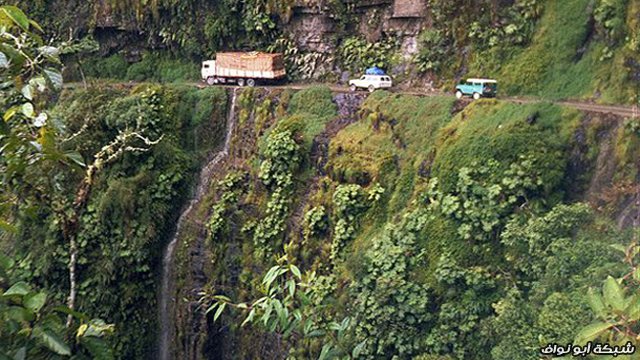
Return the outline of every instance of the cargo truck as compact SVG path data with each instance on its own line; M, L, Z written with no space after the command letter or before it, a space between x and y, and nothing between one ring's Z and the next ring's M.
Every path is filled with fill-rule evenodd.
M221 52L216 54L216 59L202 62L201 75L203 81L210 85L219 84L236 84L240 86L255 86L257 82L264 82L281 80L286 77L286 73L284 65L283 55L279 53L245 52Z

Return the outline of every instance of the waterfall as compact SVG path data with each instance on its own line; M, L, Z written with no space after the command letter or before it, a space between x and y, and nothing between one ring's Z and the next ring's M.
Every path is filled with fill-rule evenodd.
M173 306L176 300L172 298L174 291L172 280L173 276L173 259L176 245L181 235L181 231L192 211L200 202L210 185L212 174L217 170L217 166L228 154L233 131L235 127L236 92L239 88L234 88L231 98L231 103L227 117L226 132L223 148L215 154L201 170L198 179L195 192L182 213L179 218L173 238L168 244L164 252L162 263L162 274L158 313L159 321L159 343L158 358L161 360L168 360L172 359L171 352L171 344L173 337L174 323L174 317Z

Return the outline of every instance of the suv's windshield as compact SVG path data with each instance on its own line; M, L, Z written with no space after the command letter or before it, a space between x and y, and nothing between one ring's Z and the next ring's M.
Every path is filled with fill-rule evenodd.
M485 83L483 88L486 89L493 91L495 91L497 87L497 84L495 83Z

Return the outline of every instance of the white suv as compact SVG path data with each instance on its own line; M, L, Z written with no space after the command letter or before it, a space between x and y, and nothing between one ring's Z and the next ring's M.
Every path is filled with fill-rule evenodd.
M359 88L366 88L369 92L373 92L375 89L382 88L388 88L392 86L392 80L390 76L386 75L364 75L359 79L349 80L349 86L351 91L355 91Z

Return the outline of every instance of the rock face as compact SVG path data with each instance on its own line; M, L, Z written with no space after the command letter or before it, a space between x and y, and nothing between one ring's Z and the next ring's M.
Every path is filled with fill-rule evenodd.
M421 30L430 26L431 21L426 0L362 0L353 5L354 16L346 25L349 34L360 36L371 42L376 42L387 37L397 37L400 43L400 49L404 59L408 61L418 50L418 36ZM336 38L339 20L330 15L330 11L320 3L298 2L294 8L294 14L290 22L284 26L283 30L291 35L297 47L302 51L324 54L329 58L334 56L340 39Z
M336 46L335 41L332 37L335 30L335 21L327 15L314 10L313 8L298 8L289 25L290 31L293 35L297 46L304 51L324 53L334 53Z
M426 8L426 4L424 0L395 0L393 4L393 18L423 18Z
M315 54L314 59L318 59L313 76L319 77L332 72L339 78L340 70L335 66L336 52L344 34L361 37L372 43L391 37L397 39L400 45L400 52L406 63L418 51L418 34L431 24L427 0L360 0L346 4L348 11L333 9L327 0L299 0L294 3L290 20L281 26L280 30L291 38L299 51L308 54ZM121 2L114 2L110 0L95 0L82 5L85 13L81 18L83 23L72 25L77 37L90 32L101 44L100 56L108 56L117 52L122 52L129 62L139 61L142 52L150 47L164 47L157 34L149 29L148 19L137 18L136 10L122 8ZM74 7L62 0L54 0L50 6L59 13L68 13ZM193 25L201 29L206 25L201 22ZM341 13L346 18L338 18L337 13ZM146 12L143 17L152 15ZM169 15L163 12L161 16ZM197 37L197 30L193 35Z
M93 8L95 19L95 27L98 29L107 29L111 28L131 32L138 32L138 27L136 21L133 15L125 16L122 14L126 13L121 11L119 12L115 11L114 4L112 1L106 0L98 0L94 2ZM132 12L126 12L128 15Z

